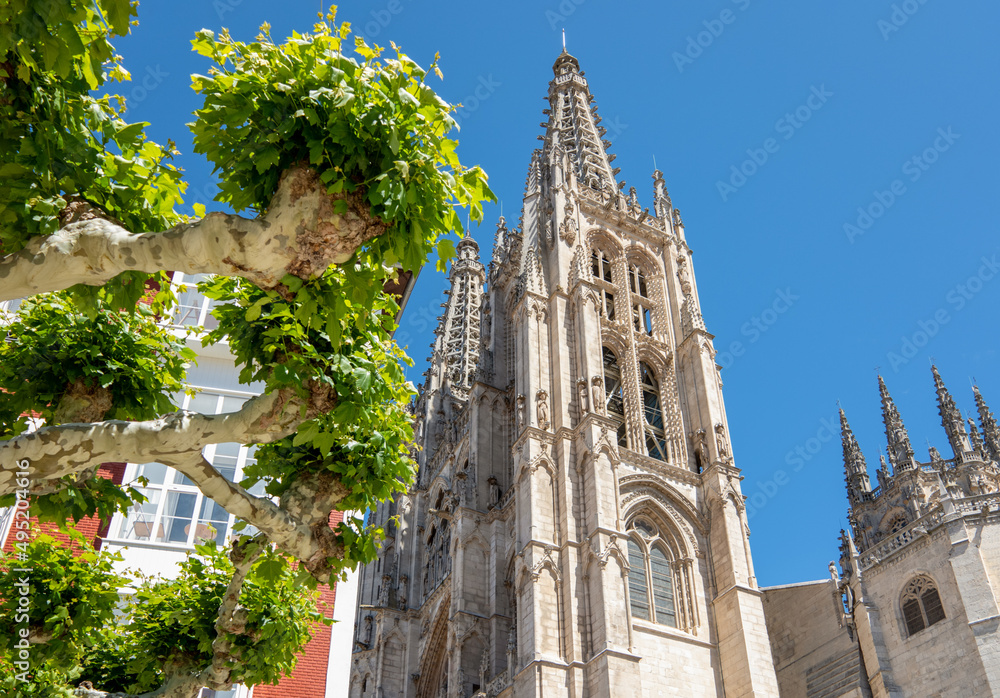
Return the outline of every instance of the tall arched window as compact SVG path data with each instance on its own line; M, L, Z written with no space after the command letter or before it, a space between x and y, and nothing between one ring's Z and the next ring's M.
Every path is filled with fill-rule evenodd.
M938 592L932 580L923 574L911 580L906 586L901 597L902 612L908 637L946 618Z
M670 558L654 528L647 522L640 520L633 524L633 535L628 540L629 571L628 576L630 612L632 616L677 628L673 573Z
M612 283L611 265L607 254L602 251L596 250L592 252L591 265L592 275L596 278L601 279L608 283Z
M603 360L607 415L618 423L617 436L618 446L627 447L627 439L625 421L621 372L617 357L611 349L603 347Z
M659 386L652 370L646 363L640 362L640 385L643 403L644 429L646 448L648 455L664 462L668 461L667 448L664 429L663 416L660 400Z

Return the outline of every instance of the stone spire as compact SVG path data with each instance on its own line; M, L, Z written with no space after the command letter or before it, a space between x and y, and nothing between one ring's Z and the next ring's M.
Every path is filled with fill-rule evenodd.
M883 378L878 376L882 406L883 417L888 447L888 456L896 473L916 467L913 449L907 432L896 407L888 391Z
M617 169L612 170L611 163L615 158L607 153L610 142L602 139L606 132L606 128L599 126L601 118L597 113L598 109L583 73L576 58L563 50L553 65L554 79L549 83L548 98L551 107L546 112L549 116L544 139L548 147L560 147L567 155L571 165L570 169L581 184L602 190L610 188L617 192L616 176Z
M955 457L960 459L966 454L971 454L972 447L963 418L952 397L945 386L936 367L932 365L932 369L942 423L953 449Z
M845 472L845 479L847 487L849 500L852 504L863 500L866 493L870 492L870 482L866 462L856 439L848 423L844 410L840 408L840 417L842 436L842 443Z
M671 218L672 202L664 181L662 172L657 168L652 175L654 182L654 214L660 220L669 222Z
M480 350L481 312L483 284L485 280L485 269L479 260L477 243L467 235L457 246L457 256L452 262L449 279L451 283L443 321L443 340L441 345L445 374L453 397L461 400L465 399L474 381Z
M1000 461L1000 430L996 419L991 411L990 411L977 386L973 386L974 393L980 419L980 423L982 428L984 445L987 452L985 455L995 460Z

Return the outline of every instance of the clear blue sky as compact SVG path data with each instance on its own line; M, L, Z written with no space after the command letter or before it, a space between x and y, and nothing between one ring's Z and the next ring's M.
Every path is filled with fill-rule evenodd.
M569 48L587 74L625 180L637 187L643 205L651 205L653 157L663 171L674 202L683 212L708 329L716 335L736 459L753 509L751 538L759 581L769 585L824 577L845 520L846 503L839 435L828 430L841 400L873 470L884 442L875 371L884 373L920 457L926 459L926 440L950 455L936 407L928 360L933 357L964 412L974 408L969 379L975 377L988 401L1000 412L1000 371L997 366L1000 240L997 233L1000 144L997 131L1000 6L986 0L822 3L766 3L761 0L600 3L595 0L487 3L378 0L342 4L339 16L384 46L392 39L425 66L439 50L445 81L434 85L447 100L465 103L459 152L464 162L483 165L509 219L517 219L529 155L536 146L544 95L565 26ZM196 29L229 27L236 37L249 40L266 20L276 38L311 29L320 2L238 0L142 2L136 31L117 45L133 75L130 119L150 121L153 138L178 142L196 201L208 202L214 192L209 168L192 150L186 124L197 103L187 76L208 69L188 44ZM427 266L398 332L417 362L410 375L419 382L446 279ZM473 231L488 261L498 208L490 209L483 229ZM770 312L781 293L795 298L783 313ZM733 167L752 174L734 178Z

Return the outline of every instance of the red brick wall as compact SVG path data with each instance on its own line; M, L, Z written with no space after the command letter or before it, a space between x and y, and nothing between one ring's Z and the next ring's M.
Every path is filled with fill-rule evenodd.
M96 549L100 549L101 542L106 534L110 522L104 522L94 517L86 517L76 524L75 528L90 540ZM118 484L122 483L126 467L126 463L106 463L101 465L97 473L98 477L109 479ZM68 542L68 537L59 531L57 525L50 523L40 524L35 517L32 517L29 531L33 534L44 533L64 542ZM6 552L13 552L16 541L15 529L13 527L2 548Z
M313 629L313 636L300 655L296 666L291 675L283 678L277 685L269 686L261 685L254 688L253 698L324 698L326 690L326 682L330 643L331 629L328 625L317 623ZM336 592L336 584L329 586L323 584L320 588L320 596L317 603L319 611L328 618L332 616ZM333 528L343 520L343 513L334 511L329 522Z

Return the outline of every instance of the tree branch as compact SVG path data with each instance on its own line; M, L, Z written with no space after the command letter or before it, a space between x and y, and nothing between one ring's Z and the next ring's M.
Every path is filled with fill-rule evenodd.
M195 222L154 233L131 233L112 221L96 218L71 223L50 236L32 239L23 250L0 257L0 302L68 288L77 284L100 286L124 271L156 272L162 270L240 276L263 288L274 288L288 272L306 280L322 273L330 264L346 262L362 243L388 230L385 222L372 216L362 189L330 196L313 170L296 166L284 172L267 213L257 220L214 212ZM348 204L343 214L333 212L338 200Z
M159 462L172 466L199 453L204 446L221 442L268 443L293 433L300 424L335 404L335 398L317 389L307 405L290 387L249 399L239 411L217 415L208 415L187 411L178 411L154 420L135 422L112 420L94 423L49 426L0 442L0 496L14 492L18 461L29 460L32 486L42 486L45 481L75 474L104 462ZM301 409L305 403L305 415Z

